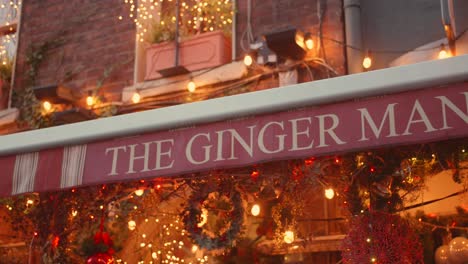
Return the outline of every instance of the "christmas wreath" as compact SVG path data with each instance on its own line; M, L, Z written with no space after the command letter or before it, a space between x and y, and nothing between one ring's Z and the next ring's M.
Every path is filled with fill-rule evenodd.
M231 246L239 235L243 225L244 211L241 195L238 191L233 188L229 191L224 193L219 191L214 187L204 186L199 190L194 192L188 202L183 219L186 229L193 241L200 247L209 250L216 250ZM210 222L217 230L213 231L208 228ZM216 217L217 221L211 221L211 219Z

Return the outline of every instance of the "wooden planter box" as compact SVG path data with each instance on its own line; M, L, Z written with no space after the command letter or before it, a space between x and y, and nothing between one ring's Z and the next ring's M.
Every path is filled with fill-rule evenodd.
M216 67L217 66L231 62L231 41L224 35L222 31L213 31L194 36L179 43L179 61L178 65L184 67L189 71L194 71L206 68ZM165 42L163 43L154 44L147 48L146 53L146 65L145 80L150 80L163 77L159 71L175 67L175 42Z

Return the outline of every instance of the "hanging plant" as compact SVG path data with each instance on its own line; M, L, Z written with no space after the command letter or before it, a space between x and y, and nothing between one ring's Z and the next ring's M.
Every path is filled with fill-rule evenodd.
M42 112L41 105L35 96L32 88L36 83L37 75L38 77L39 68L46 57L46 55L50 50L58 47L64 44L64 40L59 37L58 38L45 41L36 46L30 46L26 55L26 63L28 68L26 72L26 86L22 89L16 89L13 94L12 99L12 105L16 107L20 110L20 120L26 123L31 128L36 129L51 126L53 121L51 116Z
M234 188L228 191L218 190L216 186L211 186L205 185L199 190L194 192L188 202L183 219L186 229L193 240L199 247L210 250L215 250L233 246L234 241L239 237L243 225L244 217L244 208L242 202L241 194Z

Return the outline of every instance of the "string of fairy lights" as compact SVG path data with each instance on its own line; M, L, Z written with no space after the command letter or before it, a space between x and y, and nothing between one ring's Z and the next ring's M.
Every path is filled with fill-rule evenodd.
M128 18L133 20L137 29L136 37L138 41L143 42L154 38L149 37L150 34L160 34L153 31L167 31L169 38L174 37L174 33L176 21L179 21L179 33L182 37L199 33L220 30L230 32L229 28L232 23L233 10L232 9L232 4L230 0L184 0L177 6L178 1L174 0L144 0L140 1L132 0L124 0L123 2L129 7ZM123 20L125 16L119 15L117 19ZM179 13L179 17L175 18L177 13Z
M21 7L22 2L19 0L2 0L0 3L0 25L6 28L3 33L0 37L0 58L2 65L8 65L11 61L14 54L16 43L16 34L14 34L16 31L16 26L18 18L19 10Z
M211 257L209 252L203 251L195 244L189 240L189 235L178 213L159 210L162 201L158 200L156 208L151 207L151 203L147 204L142 202L133 204L130 208L131 213L127 215L118 210L114 212L113 207L100 202L95 204L99 210L90 210L89 219L98 221L96 214L90 212L101 212L105 209L109 218L124 219L128 229L132 232L133 242L132 252L140 257L137 263L193 263L208 263ZM129 199L143 199L166 188L173 189L177 186L182 186L185 180L194 179L193 174L174 178L160 179L148 182L142 181L130 188L126 188L124 193L118 201ZM265 168L256 166L240 170L236 173L225 175L240 181L248 179L257 182L259 178L265 177L270 178ZM317 177L319 184L322 188L327 199L333 199L337 196L334 189L338 187L326 182L325 178ZM455 225L445 226L426 222L419 218L417 222L424 226L434 229L444 229L468 231L468 227ZM301 236L293 229L285 229L282 235L282 242L289 245L297 242ZM252 216L258 217L264 208L257 201L251 201L246 206ZM30 194L25 197L23 205L27 208L38 206L37 194ZM299 161L310 168L320 163L313 157ZM8 211L18 210L26 214L26 210L20 210L17 203L10 203L5 205ZM171 198L187 199L183 188L176 188L181 191L174 194ZM344 162L340 157L330 157L329 161L338 166ZM199 225L204 225L209 215L202 212L199 219ZM84 213L71 207L69 214L72 218ZM210 173L205 173L196 178L198 180L202 179L207 180L214 175ZM116 263L126 263L125 256L120 259L116 259ZM458 150L460 155L464 155L467 151L464 147ZM367 243L372 243L372 237L363 237ZM164 210L174 210L173 206L166 206ZM362 162L358 159L353 159L360 167ZM410 159L416 163L420 158L414 157ZM167 182L172 182L173 187L168 187ZM438 155L432 154L430 158L435 159ZM378 262L377 258L370 263ZM309 172L316 172L312 168ZM75 188L70 191L75 193Z
M128 220L128 230L135 232L136 242L136 252L139 256L138 264L149 263L171 263L175 264L184 263L191 264L208 262L209 257L199 250L198 245L192 245L188 239L187 232L184 228L183 223L178 215L170 214L161 214L157 216L145 218L141 223L141 227L137 226L136 220ZM124 259L117 259L116 263L126 263ZM151 226L144 231L145 226Z
M233 10L231 0L181 0L180 7L180 34L184 36L202 33L207 31L220 30L226 31L230 33L231 29ZM177 20L175 16L176 4L177 0L144 0L140 1L132 0L123 0L124 4L128 7L128 15L118 15L117 20L132 19L137 29L136 36L139 41L143 41L151 42L153 38L148 36L152 34L161 35L167 31L171 31L168 41L172 35ZM300 45L309 52L319 48L324 49L321 43L325 40L340 45L363 52L363 57L362 66L364 71L372 70L373 65L373 58L371 54L393 52L404 53L409 51L395 51L363 50L359 48L348 45L344 42L335 40L324 35L317 36L307 33ZM218 67L206 70L200 73L192 74L185 79L181 79L170 83L171 84L180 83L186 86L186 92L190 95L197 93L200 94L198 85L194 80L195 76L203 77L204 74ZM264 69L268 68L258 64L255 58L248 51L242 59L246 67L263 70L263 73L259 78L276 72ZM450 52L446 45L442 44L440 46L414 50L420 52L429 52L436 51L438 59L444 59L455 55ZM124 105L130 104L137 105L144 101L159 100L156 98L143 98L137 89L131 96L130 102L124 102ZM95 109L102 107L96 99L95 95L89 94L85 101L88 108ZM322 66L337 75L335 70L324 60L317 57L312 60L315 64ZM54 112L54 106L45 100L42 104L43 113L48 114ZM224 86L225 89L229 89L234 86L238 86L238 83L246 83L242 79ZM467 32L464 30L455 38L458 39ZM301 63L308 65L307 57Z

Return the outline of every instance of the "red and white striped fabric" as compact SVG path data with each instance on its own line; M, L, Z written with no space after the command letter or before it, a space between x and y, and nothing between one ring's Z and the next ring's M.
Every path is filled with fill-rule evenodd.
M68 147L58 148L36 152L14 155L16 156L0 157L0 165L2 177L0 188L0 194L4 196L7 195L14 195L24 193L63 189L82 185L85 162L86 150L86 145L77 145Z

